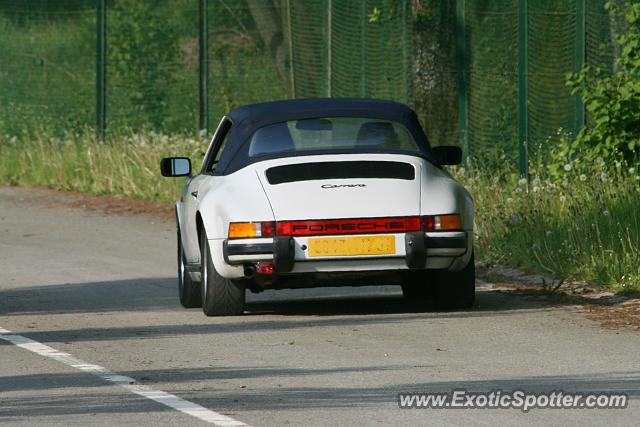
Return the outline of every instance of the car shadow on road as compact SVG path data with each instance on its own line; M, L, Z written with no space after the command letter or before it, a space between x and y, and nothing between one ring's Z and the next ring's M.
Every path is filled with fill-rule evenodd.
M67 313L94 313L120 311L163 310L175 308L179 306L176 294L176 278L142 278L137 279L37 286L4 289L0 289L0 315L62 314Z
M11 321L2 321L1 326L40 342L63 342L102 341L182 336L233 334L239 335L259 331L284 331L310 327L353 326L450 319L470 319L517 315L524 310L546 310L550 307L541 297L517 296L501 292L482 290L478 293L476 305L471 311L436 312L429 304L406 301L397 288L342 288L299 290L294 292L276 291L249 297L245 316L205 317L200 309L185 310L178 303L175 280L167 278L153 279L142 279L18 288L0 291L0 315ZM52 318L42 317L70 314L79 315L78 319L109 313L113 315L104 327L94 320L67 329L46 327Z
M446 311L438 310L431 300L409 300L403 297L399 286L380 287L307 289L276 291L264 291L270 296L265 298L260 295L248 299L245 315L253 316L271 314L290 316L321 316L420 313L432 313L442 316L455 315L459 317L480 316L487 312L506 312L514 310L538 309L549 304L545 298L533 295L515 297L507 293L494 291L488 286L479 287L474 306L471 310L452 310ZM311 294L306 296L305 291ZM279 291L282 295L278 296Z
M177 286L175 278L143 278L135 279L85 283L65 284L12 288L0 290L0 315L11 316L42 314L97 313L129 311L183 311L177 299ZM418 313L438 312L430 301L411 301L403 298L399 286L341 287L269 291L256 295L248 293L245 316L274 315L293 315L316 316ZM544 298L539 296L515 296L481 287L477 293L476 303L473 309L468 311L452 312L457 316L480 316L484 312L536 309L549 304Z

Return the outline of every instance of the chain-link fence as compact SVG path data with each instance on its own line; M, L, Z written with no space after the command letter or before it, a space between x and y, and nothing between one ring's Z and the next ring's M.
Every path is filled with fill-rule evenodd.
M190 132L205 127L210 131L225 111L246 103L297 97L374 97L410 103L419 114L434 145L460 143L471 156L504 156L515 163L556 139L559 132L575 133L586 120L581 102L565 86L566 74L580 69L585 64L613 69L616 52L615 37L620 30L604 8L604 0L20 0L0 1L0 132L11 134L43 129L58 132L101 124L101 101L105 107L107 131L150 129L165 132ZM107 48L103 62L99 53L101 44ZM101 27L100 6L107 24Z

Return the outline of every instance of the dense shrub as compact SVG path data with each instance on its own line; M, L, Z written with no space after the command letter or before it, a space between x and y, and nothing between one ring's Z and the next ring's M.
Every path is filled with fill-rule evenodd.
M632 167L640 162L640 2L628 2L620 6L606 5L612 14L625 16L626 29L617 39L620 55L616 60L616 66L613 73L608 73L601 69L586 67L579 73L568 76L568 83L575 94L579 94L584 102L589 119L587 125L572 142L565 140L554 153L556 175L561 174L561 169L570 166L575 168L574 159L581 159L584 164L592 164L599 159L610 165L620 161Z

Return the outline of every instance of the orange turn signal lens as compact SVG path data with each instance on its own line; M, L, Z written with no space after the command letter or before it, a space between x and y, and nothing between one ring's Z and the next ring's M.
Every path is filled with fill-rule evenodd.
M246 222L242 223L230 223L229 228L228 237L229 239L273 236L275 227L273 222Z
M229 239L238 238L250 238L258 236L258 232L260 229L260 223L230 223L229 228Z
M422 217L422 229L425 231L452 231L461 230L462 228L460 215L456 214L449 214L445 215L425 216Z
M435 217L435 229L443 231L448 230L461 230L461 222L460 215L456 214L451 214L447 215L440 215Z

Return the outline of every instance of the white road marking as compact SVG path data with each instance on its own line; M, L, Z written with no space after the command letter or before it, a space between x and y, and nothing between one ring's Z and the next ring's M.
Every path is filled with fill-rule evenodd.
M137 383L135 379L114 373L101 366L85 362L72 356L68 353L62 352L26 337L14 334L8 330L0 327L0 338L19 347L42 356L50 358L84 372L93 374L108 382L118 385L137 395L147 398L166 406L214 425L224 427L233 426L237 427L242 426L251 427L244 423L191 402L178 397L172 394Z

